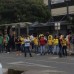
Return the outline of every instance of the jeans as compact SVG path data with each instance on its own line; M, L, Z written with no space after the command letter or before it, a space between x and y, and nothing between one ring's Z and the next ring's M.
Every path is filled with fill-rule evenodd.
M39 45L34 45L36 55L37 54L39 53L38 46Z
M59 57L62 57L63 53L62 50L62 46L60 44L59 49Z
M26 47L24 47L24 54L26 58L27 55L27 51L29 53L30 57L32 57L31 50L30 52L30 47L28 46Z
M52 53L52 45L49 45L48 48L48 53Z
M21 46L21 50L23 53L24 49L24 44L22 44Z
M40 48L40 52L41 56L43 54L45 54L45 45L41 45Z
M63 46L62 50L63 48L62 52L63 50L63 55L66 56L67 56L67 46Z
M53 54L56 53L58 54L59 53L59 49L58 45L55 45L53 49Z

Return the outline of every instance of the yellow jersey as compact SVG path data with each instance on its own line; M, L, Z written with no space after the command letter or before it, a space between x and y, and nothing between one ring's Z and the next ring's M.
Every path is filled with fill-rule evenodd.
M63 39L62 42L62 46L67 46L67 42L66 39Z
M58 39L53 39L53 43L54 45L58 45L59 41Z
M24 44L24 39L25 38L21 37L20 36L21 44Z
M34 43L34 45L38 45L38 38L35 37L33 41Z
M53 45L53 40L52 39L48 39L48 45Z

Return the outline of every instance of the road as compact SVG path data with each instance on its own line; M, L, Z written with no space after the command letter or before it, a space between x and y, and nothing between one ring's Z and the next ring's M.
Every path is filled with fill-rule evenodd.
M60 58L58 56L54 55L48 55L42 56L33 54L33 57L29 57L28 55L25 59L24 55L18 56L16 56L16 53L9 53L11 54L5 53L0 53L0 61L2 64L3 68L12 69L24 70L25 72L25 70L28 71L36 71L49 72L49 74L74 74L74 57L72 56L71 56Z

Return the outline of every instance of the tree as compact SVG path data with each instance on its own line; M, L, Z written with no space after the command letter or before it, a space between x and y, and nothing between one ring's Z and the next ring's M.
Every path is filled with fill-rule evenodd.
M36 22L34 21L44 22L48 21L50 19L50 15L49 10L43 3L42 1L38 0L1 0L0 3L0 23L5 23L20 22Z

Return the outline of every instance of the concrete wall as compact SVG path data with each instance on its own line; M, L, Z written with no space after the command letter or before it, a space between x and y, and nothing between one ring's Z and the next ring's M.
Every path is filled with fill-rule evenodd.
M67 14L67 8L66 7L62 7L60 8L53 9L51 10L52 16L64 15ZM74 6L69 6L69 14L74 14Z

